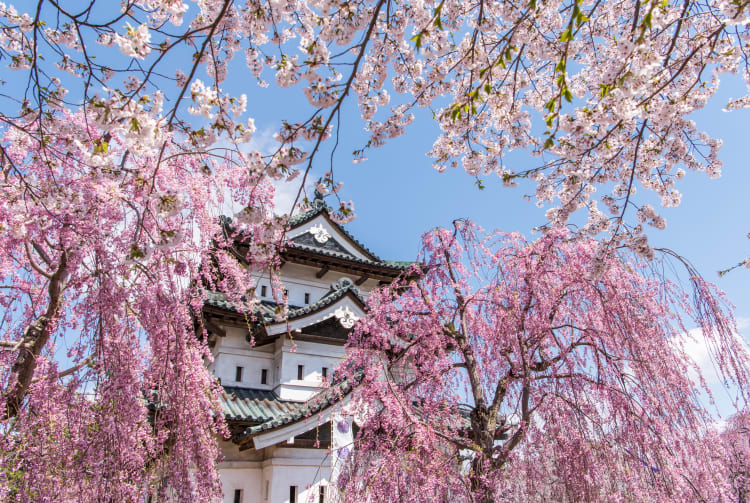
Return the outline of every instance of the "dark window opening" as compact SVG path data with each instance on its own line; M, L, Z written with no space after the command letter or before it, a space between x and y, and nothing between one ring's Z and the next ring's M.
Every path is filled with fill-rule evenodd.
M325 503L325 502L326 487L323 485L320 486L319 487L319 503Z
M297 503L297 486L290 486L290 495L289 499L290 503Z
M243 369L243 367L239 366L236 367L235 381L240 382L242 381Z
M283 292L284 296L288 296L289 291L287 290L289 289L284 289Z
M242 503L242 490L240 489L235 489L234 492L234 503Z
M264 284L262 287L261 285L261 295L262 297L266 297L267 293L267 288Z
M297 379L299 380L303 380L304 376L303 374L304 370L304 366L302 365L298 365L297 374Z
M328 368L326 367L322 367L322 376L323 378L327 378L328 372Z
M309 304L310 302L310 293L305 293L304 296L304 302L305 304Z
M267 380L268 370L266 369L262 369L261 372L261 384L267 384Z

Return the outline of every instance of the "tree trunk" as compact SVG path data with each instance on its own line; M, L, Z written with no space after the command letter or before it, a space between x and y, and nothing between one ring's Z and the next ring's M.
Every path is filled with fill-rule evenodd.
M5 392L6 402L5 419L16 416L20 410L24 399L34 375L38 358L50 337L49 325L57 315L61 302L62 293L67 275L67 255L63 251L56 272L50 276L48 289L49 299L45 312L36 318L26 329L19 345L19 351L11 370L11 374L8 387Z
M482 483L482 478L485 471L485 460L483 456L477 456L472 461L472 473L470 477L473 500L478 503L494 503L496 500L494 492L491 487L489 487Z

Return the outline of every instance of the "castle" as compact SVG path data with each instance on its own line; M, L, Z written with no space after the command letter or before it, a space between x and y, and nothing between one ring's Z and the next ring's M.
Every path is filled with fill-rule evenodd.
M247 313L237 312L220 292L211 292L203 310L203 322L207 329L214 359L209 368L223 385L221 404L232 434L231 439L219 441L224 460L218 466L226 503L270 503L333 502L335 497L331 484L332 437L351 438L352 420L332 428L332 415L351 389L353 384L336 378L331 374L344 356L344 345L355 320L363 316L367 293L379 285L389 283L408 268L411 263L381 260L331 218L329 207L317 196L310 211L291 217L287 233L287 245L282 252L281 281L288 304L287 318L277 322L269 277L259 278L256 291L262 301L254 323L248 323Z

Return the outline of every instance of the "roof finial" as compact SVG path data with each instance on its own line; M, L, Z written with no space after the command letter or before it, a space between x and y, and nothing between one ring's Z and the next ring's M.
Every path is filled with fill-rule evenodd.
M327 206L324 200L324 193L319 190L316 185L314 192L314 198L311 203L311 207L315 210L321 210L326 208ZM319 179L318 184L322 183Z

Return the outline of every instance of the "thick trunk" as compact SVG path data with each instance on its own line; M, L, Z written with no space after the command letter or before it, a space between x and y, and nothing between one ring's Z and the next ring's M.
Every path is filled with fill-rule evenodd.
M473 497L476 503L494 503L496 499L492 489L482 482L482 478L486 468L483 457L477 456L472 462L472 474L470 478Z
M16 416L19 412L34 375L38 358L50 338L49 326L56 316L60 307L64 283L67 276L67 256L63 251L56 271L49 279L48 293L49 297L47 307L44 313L39 316L26 328L23 338L18 347L19 351L12 368L8 386L5 392L6 402L5 419Z

